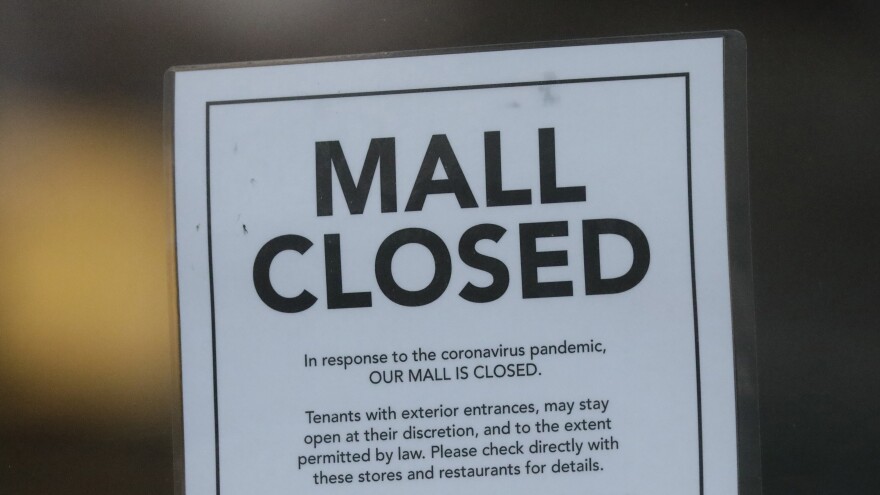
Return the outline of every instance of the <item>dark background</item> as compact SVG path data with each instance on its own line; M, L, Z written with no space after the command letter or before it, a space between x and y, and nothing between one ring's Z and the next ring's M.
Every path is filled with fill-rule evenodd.
M731 2L602 0L589 2L459 1L371 1L271 0L195 2L168 0L87 1L0 0L0 494L164 494L172 491L170 420L171 394L166 246L169 240L162 154L162 74L171 65L334 55L489 44L722 29L740 29L748 40L749 125L755 291L757 312L764 485L766 494L880 494L880 272L878 230L880 163L880 4L870 1Z

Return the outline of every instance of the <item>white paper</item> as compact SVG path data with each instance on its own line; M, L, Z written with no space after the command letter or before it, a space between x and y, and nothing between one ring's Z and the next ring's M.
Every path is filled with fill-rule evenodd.
M175 82L175 165L186 485L187 494L377 493L467 493L736 494L736 431L725 203L722 39L710 38L179 72ZM376 279L377 249L390 235L403 229L422 229L440 238L451 259L450 283L437 299L413 308L385 296ZM583 221L622 219L642 231L651 250L648 271L632 288L616 294L586 295ZM362 214L350 214L336 170L331 170L333 215L318 216L316 143L338 141L356 183L372 139L394 138L396 211L381 212L379 166ZM405 211L433 135L447 139L477 206L464 208L454 193L428 194L420 211ZM537 268L538 282L570 281L571 296L530 298L523 294L521 224L564 223L568 235L537 239L537 252L567 252L567 265ZM482 223L505 229L500 241L480 240L475 250L505 263L510 283L499 299L475 304L458 295L466 284L487 287L494 278L461 260L458 246L463 232ZM297 235L314 243L304 254L284 250L271 262L270 283L281 296L292 297L307 289L318 301L296 314L278 311L258 296L253 275L256 255L272 238ZM408 244L397 250L390 265L397 285L412 292L426 287L435 275L435 262L424 245ZM585 187L587 200L543 204L539 176L539 129L553 129L557 187ZM499 132L504 190L530 190L530 204L487 207L485 132ZM328 309L324 236L339 235L343 290L370 293L370 307ZM634 264L633 247L624 237L600 235L602 278L620 276ZM466 416L468 406L533 404L534 412ZM384 355L390 363L331 366L325 358ZM533 356L533 348L583 343L579 352ZM403 419L404 410L435 409L445 417ZM409 428L453 437L415 440L402 438ZM519 376L478 378L508 363ZM366 414L390 407L397 420L369 420ZM396 432L393 440L367 440L367 431ZM528 452L535 443L555 445L559 452ZM500 455L492 446L523 448L523 453ZM572 412L548 410L549 404L574 403ZM485 428L509 425L512 431L489 436ZM435 359L417 361L416 350L436 353ZM465 358L477 350L502 356ZM403 452L423 454L424 459L401 459ZM432 179L447 179L441 164ZM564 431L575 423L593 430ZM392 353L408 356L406 362L394 362ZM536 431L554 423L559 431ZM553 472L563 464L576 472ZM314 423L316 416L339 421ZM367 452L370 461L352 459Z

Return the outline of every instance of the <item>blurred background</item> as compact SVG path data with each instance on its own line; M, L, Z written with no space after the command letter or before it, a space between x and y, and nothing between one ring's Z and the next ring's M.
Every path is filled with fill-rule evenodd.
M171 239L166 215L169 202L162 158L162 75L172 65L320 56L486 44L737 28L749 42L750 151L765 494L880 494L880 217L880 5L870 0L709 2L645 0L558 1L290 0L209 1L153 0L0 0L0 494L171 494L171 402L176 389L170 370L171 321L166 250Z

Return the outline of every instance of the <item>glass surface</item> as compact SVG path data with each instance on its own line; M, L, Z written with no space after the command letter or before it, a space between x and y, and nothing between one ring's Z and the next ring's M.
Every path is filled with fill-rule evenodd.
M171 374L169 302L166 249L170 240L162 149L162 73L172 65L334 55L500 43L724 29L742 30L749 43L749 121L754 257L765 492L769 494L810 493L878 493L879 379L880 264L875 261L880 243L875 225L880 206L877 133L880 112L878 38L880 7L868 1L723 3L622 1L574 2L466 2L219 1L211 4L189 1L58 2L45 0L0 1L0 494L159 494L172 492L171 419L175 384Z

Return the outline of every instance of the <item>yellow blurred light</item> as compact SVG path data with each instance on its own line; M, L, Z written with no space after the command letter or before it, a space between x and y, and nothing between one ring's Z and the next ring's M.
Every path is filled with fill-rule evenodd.
M70 100L45 93L4 93L0 121L0 384L10 388L1 411L20 421L85 417L143 425L165 422L169 400L169 309L166 250L169 237L166 220L165 189L161 150L161 129L156 113L136 106Z

